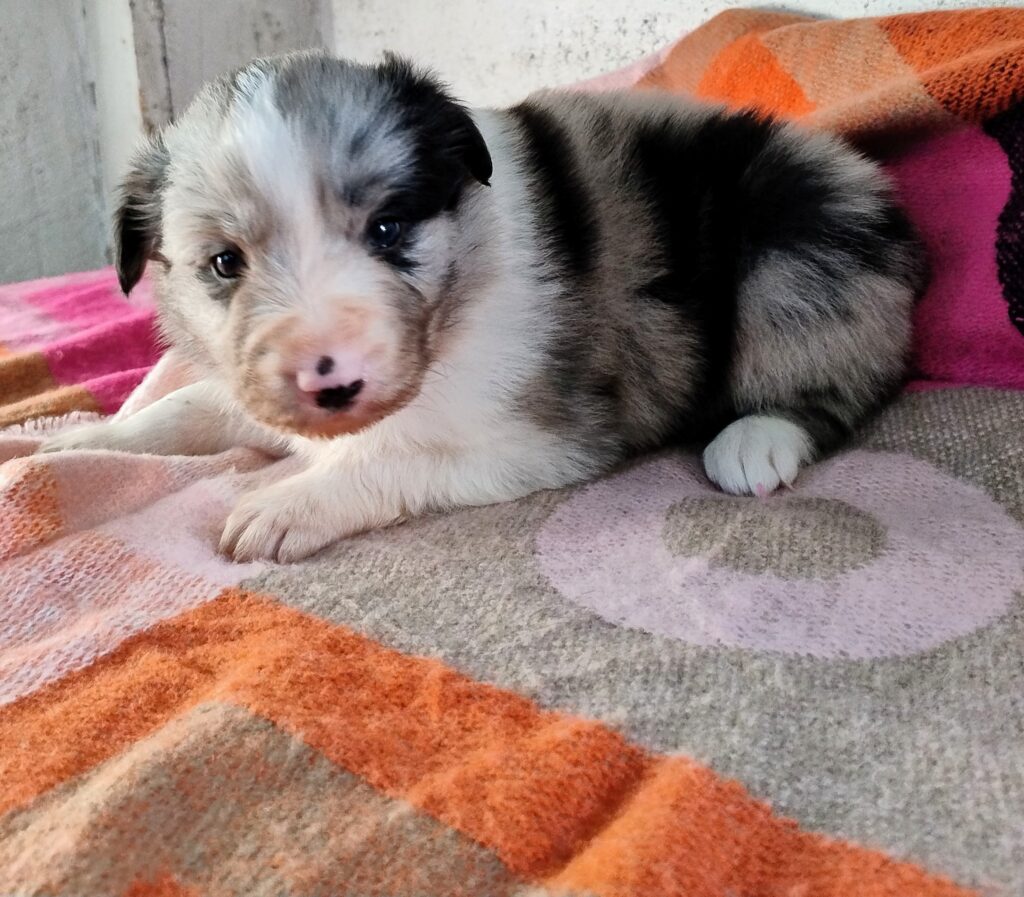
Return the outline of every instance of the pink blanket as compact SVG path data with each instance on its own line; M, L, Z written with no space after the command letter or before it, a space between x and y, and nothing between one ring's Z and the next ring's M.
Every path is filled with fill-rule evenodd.
M142 283L130 302L120 295L112 269L104 269L0 287L0 426L73 410L93 411L105 414L115 413L161 355L154 330L152 296L147 282Z

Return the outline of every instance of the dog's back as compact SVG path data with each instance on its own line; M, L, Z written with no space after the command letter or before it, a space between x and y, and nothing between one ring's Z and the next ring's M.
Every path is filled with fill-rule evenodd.
M546 275L564 286L555 313L561 321L548 366L526 401L540 416L565 426L610 428L618 432L623 450L645 449L671 436L693 437L749 415L775 415L806 429L815 454L833 447L901 380L908 342L910 309L923 275L921 249L879 169L839 141L748 113L736 114L654 93L589 95L546 91L507 111L507 125L519 139L516 163L526 172L533 194L536 239L546 259Z

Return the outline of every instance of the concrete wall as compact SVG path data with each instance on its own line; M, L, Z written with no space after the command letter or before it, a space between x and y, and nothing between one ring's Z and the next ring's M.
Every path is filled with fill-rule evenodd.
M81 4L72 0L0 0L0 239L0 282L102 265L107 241L104 222L94 87Z
M437 69L466 101L481 104L510 102L538 87L574 81L625 65L655 50L727 7L758 5L757 0L529 0L113 0L0 0L0 282L99 266L107 262L112 191L143 128L158 126L183 109L202 81L258 55L311 45L332 46L340 54L362 59L378 58L383 49L395 49ZM976 5L972 0L793 0L773 6L816 14L847 16ZM986 0L997 5L1020 5L1021 0Z
M131 152L144 128L159 126L185 107L203 81L259 55L310 46L329 46L332 40L331 0L0 0L0 283L98 267L107 263L114 190L124 173Z
M133 0L132 7L144 122L148 126L159 126L184 109L200 87L209 79L238 67L257 56L310 47L329 47L333 39L330 0Z
M575 81L622 67L656 50L724 9L753 6L834 17L879 15L914 10L992 5L1019 6L1023 0L792 0L777 3L746 0L598 0L433 0L334 0L335 45L341 54L372 61L386 48L406 54L440 72L465 101L475 104L500 104L514 101L536 88Z
M126 169L131 152L142 131L142 118L139 99L140 87L135 58L133 23L130 0L84 0L85 32L95 86L97 132L104 225L109 219L114 192Z

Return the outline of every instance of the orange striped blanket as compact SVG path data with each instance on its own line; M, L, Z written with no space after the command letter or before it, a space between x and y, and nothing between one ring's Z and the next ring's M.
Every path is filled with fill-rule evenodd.
M349 540L299 565L231 564L214 552L224 515L242 492L283 476L289 467L241 448L207 458L132 456L92 451L33 457L41 435L69 422L53 414L111 413L155 360L147 306L112 305L110 272L0 291L0 546L0 894L468 897L566 895L608 897L950 897L1024 894L1024 250L1024 9L825 22L754 10L727 13L609 83L662 88L760 108L845 133L885 161L933 253L936 277L918 310L915 384L846 451L807 472L793 492L756 503L715 493L692 457L665 452L584 487L427 519ZM167 355L121 413L174 386L183 373Z

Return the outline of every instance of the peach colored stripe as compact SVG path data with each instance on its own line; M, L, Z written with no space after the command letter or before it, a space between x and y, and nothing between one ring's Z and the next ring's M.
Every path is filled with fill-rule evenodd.
M59 386L56 381L44 356L38 352L23 352L5 357L0 363L0 396L4 405L12 404L51 390Z
M1024 8L991 8L938 11L889 16L878 20L880 26L901 55L923 76L935 67L967 58L980 51L993 52L1006 45L1024 40ZM988 85L976 84L975 88L982 89Z
M690 34L685 36L670 48L664 60L638 82L641 87L658 88L680 93L695 93L704 73L713 60L724 48L745 35L760 33L788 25L810 21L806 17L783 13L754 10L728 10L721 13Z
M221 590L261 571L263 564L234 564L215 552L219 530L247 480L258 479L267 460L256 453L238 450L202 458L128 456L111 453L70 452L10 460L0 472L0 516L6 523L0 534L0 579L9 598L0 608L0 704L8 703L93 661L129 636L216 597Z
M98 412L100 409L95 399L88 390L80 386L67 386L43 392L9 404L0 405L0 428L22 423L34 418L59 416L74 411L85 411Z
M82 777L52 791L12 819L0 820L0 894L89 895L101 889L104 894L173 894L172 885L205 897L232 897L251 893L337 897L443 895L447 897L522 897L522 883L489 851L433 818L378 791L264 719L235 704L205 702Z
M269 719L384 792L406 800L494 851L513 872L521 877L606 896L641 893L648 897L733 893L813 894L817 897L965 897L969 892L909 864L893 862L880 854L805 833L747 795L742 788L685 759L652 756L604 726L542 711L523 697L465 678L433 660L402 655L360 636L243 591L227 590L219 600L162 624L122 645L114 654L0 712L0 782L4 782L3 810L25 805L42 792L96 765L202 700L232 700Z
M52 471L23 459L12 459L0 472L0 519L4 528L3 537L0 541L0 564L51 539L63 529L63 518L59 504L58 484ZM11 601L16 595L13 583L5 578L5 584L11 592L7 595L0 596L0 600Z
M758 35L748 35L739 39L722 50L709 65L697 88L697 95L703 98L723 102L734 108L752 108L768 114L797 119L812 111L814 106L795 79L783 69L776 58L766 47Z
M949 111L969 121L982 121L1004 110L1024 94L1024 9L996 9L952 10L887 17L879 20L879 25L895 49L918 73L924 89Z
M805 117L807 124L845 134L852 139L863 141L868 135L884 134L890 139L896 134L941 130L955 126L959 120L928 94L916 72L895 49L881 28L878 19L867 18L829 22L818 22L811 25L778 29L762 37L764 44L775 56L780 66L791 74L817 109Z
M862 148L871 150L883 156L888 155L916 139L925 138L962 127L963 121L942 107L925 91L916 76L900 80L893 80L862 96L854 97L819 108L805 116L802 120L806 125L841 134Z

